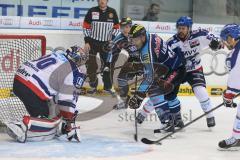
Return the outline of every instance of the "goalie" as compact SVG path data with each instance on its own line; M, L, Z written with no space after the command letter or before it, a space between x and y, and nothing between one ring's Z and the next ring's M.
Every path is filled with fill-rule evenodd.
M22 121L14 122L6 122L8 135L19 142L32 141L52 140L56 135L67 135L67 139L70 140L74 139L79 142L79 138L75 124L75 120L77 113L76 104L78 99L79 91L85 80L86 76L85 71L79 67L86 63L88 56L81 48L74 46L64 52L57 53L57 52L47 55L35 60L24 62L17 71L14 78L13 89L14 94L22 101L29 114L24 116ZM62 118L61 132L58 128Z

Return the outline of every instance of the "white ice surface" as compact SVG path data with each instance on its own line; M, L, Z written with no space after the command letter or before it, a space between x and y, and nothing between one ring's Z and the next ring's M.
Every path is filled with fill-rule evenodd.
M206 120L204 118L186 128L184 132L181 132L175 135L175 139L168 139L163 141L162 145L145 145L140 142L136 143L133 139L134 130L133 111L129 110L125 111L113 111L102 117L90 121L80 122L82 143L66 142L61 139L44 142L29 142L24 144L20 144L12 141L7 135L3 134L0 135L0 159L17 159L21 158L26 159L31 159L70 160L74 160L78 159L91 160L97 159L112 160L128 159L135 160L153 160L157 159L162 160L228 160L240 160L240 151L219 151L217 145L220 140L230 137L234 119L236 114L236 109L229 109L222 107L215 112L217 126L211 131L206 126ZM203 113L195 97L180 97L182 104L182 111L186 123ZM159 122L153 117L150 123L150 116L139 128L139 139L145 137L155 139L159 138L161 135L157 137L153 135L152 130L158 128ZM82 105L82 107L89 107L88 109L80 108L84 111L94 109L96 104L100 104L101 100L96 100L94 104L94 99L86 99L80 98L79 101ZM211 97L214 107L222 102L221 97Z

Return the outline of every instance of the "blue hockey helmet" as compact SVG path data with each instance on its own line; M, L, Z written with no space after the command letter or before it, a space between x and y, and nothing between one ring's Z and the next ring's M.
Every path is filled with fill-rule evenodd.
M240 26L234 23L230 24L228 24L224 26L224 27L221 31L220 36L222 40L226 41L228 36L230 36L235 39L236 39L240 38Z
M187 16L183 16L179 18L176 23L176 27L181 26L187 26L188 28L192 28L193 22L191 18Z

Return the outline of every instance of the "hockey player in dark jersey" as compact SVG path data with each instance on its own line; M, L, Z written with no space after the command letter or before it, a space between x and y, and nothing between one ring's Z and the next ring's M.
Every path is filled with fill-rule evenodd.
M138 63L139 61L140 63L139 53L136 47L130 42L128 34L132 26L132 19L129 17L125 17L121 19L120 25L120 29L121 33L114 39L112 43L111 50L109 53L108 61L111 62L112 60L112 56L115 60L119 55L120 53L125 54L127 54L128 58L121 69L117 79L119 91L118 102L114 108L117 109L123 109L128 107L127 103L128 95L129 88L128 81L133 79L133 78L137 72L142 70L142 64Z
M164 98L164 94L168 93L170 92L165 92L161 86L165 86L172 83L178 83L182 73L184 73L185 69L182 58L181 54L175 54L180 51L177 47L174 51L156 34L149 34L146 30L142 25L135 24L131 29L129 33L133 44L139 49L140 53L140 60L144 67L144 78L143 80L137 89L135 94L129 99L129 107L134 109L139 108L144 98L148 95L148 99L146 103L143 104L143 107L138 113L137 119L138 123L141 123L147 115L150 112L155 109L160 119L161 123L174 123L175 118L169 118L173 116L167 112L169 111L167 102ZM165 75L158 74L158 68L162 66L162 65L166 66L169 70L167 74ZM161 81L159 84L159 79L163 79L164 76L165 81ZM169 89L166 87L167 91Z

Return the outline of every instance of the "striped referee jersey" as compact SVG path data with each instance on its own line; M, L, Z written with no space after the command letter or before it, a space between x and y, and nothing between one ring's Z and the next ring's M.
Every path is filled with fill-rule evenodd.
M101 10L98 6L90 9L88 11L85 17L83 24L83 31L85 36L84 41L85 39L85 43L90 43L88 42L92 39L103 42L109 41L113 39L119 33L119 29L120 25L119 24L119 20L116 12L114 8L109 7L108 6L106 10Z

